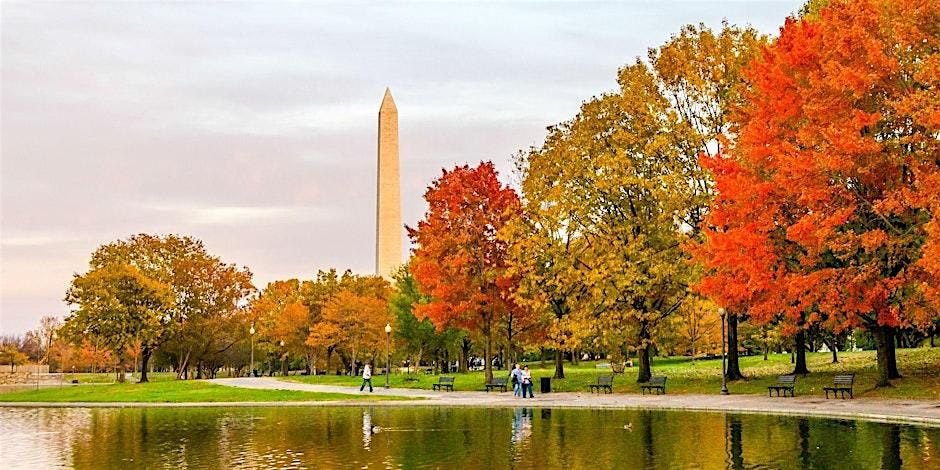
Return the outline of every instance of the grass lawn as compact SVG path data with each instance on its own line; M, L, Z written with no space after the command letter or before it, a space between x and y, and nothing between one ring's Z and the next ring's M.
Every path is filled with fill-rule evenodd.
M807 360L810 374L797 380L796 395L822 395L824 386L831 385L833 375L840 373L856 373L855 397L910 398L940 400L940 348L919 348L915 349L898 349L897 354L899 369L904 378L893 381L893 387L875 389L876 375L875 351L839 353L839 363L833 365L830 353L807 353ZM693 361L685 357L657 358L653 362L653 375L667 375L667 393L686 393L707 394L718 393L721 386L721 359ZM765 362L762 356L742 357L739 362L747 380L728 382L731 394L767 394L766 387L775 381L777 376L792 372L789 354L771 354ZM598 375L609 374L610 369L598 369L595 362L583 362L578 365L565 364L565 379L552 379L553 390L558 392L587 391L587 385L595 382ZM440 376L421 374L417 375L393 374L390 378L391 387L430 389ZM359 377L331 376L288 376L281 379L305 383L359 385ZM455 390L483 390L483 371L464 374L448 374L456 377ZM614 391L620 393L639 393L635 368L615 377ZM538 362L529 363L538 390L538 377L552 377L555 368L550 361L542 368ZM380 385L384 384L384 376L373 376L373 383ZM496 376L507 376L509 371L495 371Z
M399 397L354 395L346 394L275 390L267 390L240 388L218 385L196 380L175 380L138 384L134 383L93 385L73 385L0 393L0 402L161 402L170 403L193 402L234 402L238 401L251 402L295 401L356 400L360 399L379 400L405 399Z

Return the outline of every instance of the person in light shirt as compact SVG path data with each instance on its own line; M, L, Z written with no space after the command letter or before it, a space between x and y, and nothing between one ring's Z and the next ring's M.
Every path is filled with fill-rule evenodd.
M363 380L362 384L360 388L360 392L364 391L364 387L368 384L370 393L373 392L373 388L371 380L372 375L371 366L370 364L365 364L362 375Z

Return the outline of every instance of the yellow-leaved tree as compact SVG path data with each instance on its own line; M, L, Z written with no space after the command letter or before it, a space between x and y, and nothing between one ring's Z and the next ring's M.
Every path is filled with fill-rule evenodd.
M566 341L591 338L597 347L620 353L635 347L639 358L638 381L647 381L651 375L649 355L659 324L692 297L688 288L698 274L684 247L699 236L699 228L712 196L711 179L698 163L702 154L714 154L732 135L731 106L739 100L740 71L757 51L762 39L752 30L726 25L717 33L701 25L685 27L661 47L650 51L647 61L638 59L620 70L618 77L619 90L587 100L574 118L550 129L543 145L523 153L519 159L525 217L504 233L514 241L514 271L522 277L518 295L546 314L550 330Z

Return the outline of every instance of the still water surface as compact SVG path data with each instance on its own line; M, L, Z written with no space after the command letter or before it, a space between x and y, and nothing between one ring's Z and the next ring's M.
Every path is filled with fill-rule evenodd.
M21 409L0 407L0 468L50 468L115 469L158 468L454 468L459 470L515 468L730 469L779 468L864 469L886 468L940 469L940 429L856 421L774 416L658 411L517 408L380 407L236 408Z

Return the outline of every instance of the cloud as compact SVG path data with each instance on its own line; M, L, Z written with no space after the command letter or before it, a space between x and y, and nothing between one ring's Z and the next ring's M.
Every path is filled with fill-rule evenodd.
M26 331L44 314L66 311L61 299L72 274L83 271L96 246L140 232L189 234L203 240L214 255L251 268L259 285L278 278L313 275L317 269L335 267L370 272L374 254L376 116L384 88L391 85L400 117L403 223L412 224L424 213L423 191L443 167L492 159L508 181L511 153L542 141L546 127L573 116L583 100L616 87L616 69L667 38L683 24L702 21L716 27L724 17L772 33L802 2L666 2L474 4L434 3L171 3L5 2L0 23L0 113L0 180L0 334Z
M327 222L336 217L327 208L287 207L269 206L265 207L237 206L205 206L183 205L149 204L142 204L137 207L145 211L152 211L154 217L170 217L182 226L193 225L218 225L233 226L253 224L291 223L308 222Z

